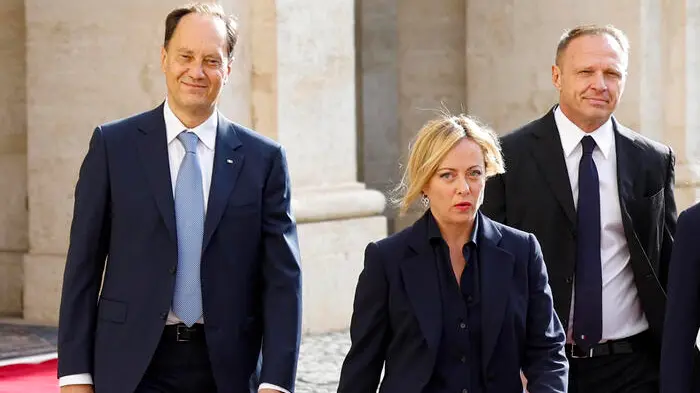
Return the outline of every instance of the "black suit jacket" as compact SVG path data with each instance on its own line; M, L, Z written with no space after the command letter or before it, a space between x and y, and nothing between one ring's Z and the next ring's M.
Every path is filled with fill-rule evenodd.
M420 393L432 377L443 327L442 303L436 257L428 237L428 220L426 215L410 227L378 242L368 244L365 253L365 266L357 285L351 328L352 345L342 367L338 393L376 393L383 365L386 372L379 392L388 393ZM554 312L548 280L539 245L534 236L502 225L482 216L482 236L479 240L479 247L482 329L482 372L486 387L483 393L522 393L520 370L527 376L531 393L545 393L566 392L568 362L564 354L565 333Z
M661 393L700 393L700 360L695 344L700 322L700 203L683 212L679 217L675 243L672 254L668 286L668 304L663 337L660 378L661 384Z
M59 376L92 373L97 393L131 393L140 381L158 344L172 300L177 261L176 226L163 109L162 105L154 110L98 127L93 134L88 152L81 167L75 194L75 205L63 285L59 324ZM206 338L213 372L219 392L240 393L248 390L250 377L256 369L262 341L263 360L261 381L293 390L300 337L301 312L300 265L295 222L290 211L290 184L284 152L280 145L219 115L212 180L205 221L201 268L202 291Z
M563 151L552 108L546 115L503 137L501 143L506 165L506 173L492 178L487 182L483 212L494 220L535 234L541 244L550 277L556 310L565 327L568 325L576 252L576 214ZM663 323L666 297L665 288L670 255L676 224L676 208L673 190L675 157L670 148L640 135L622 126L613 118L617 163L617 179L624 231L631 258L631 264L643 309L656 338L660 338Z

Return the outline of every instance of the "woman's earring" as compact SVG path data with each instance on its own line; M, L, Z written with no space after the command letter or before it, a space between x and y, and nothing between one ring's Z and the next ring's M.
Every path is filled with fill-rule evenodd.
M429 198L424 194L422 194L421 198L421 202L425 209L429 208L430 202Z

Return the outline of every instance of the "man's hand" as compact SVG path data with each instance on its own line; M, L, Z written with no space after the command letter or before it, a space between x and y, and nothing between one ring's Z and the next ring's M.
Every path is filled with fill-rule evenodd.
M261 389L257 392L260 393L283 393L279 391L278 390L270 389ZM63 393L62 391L61 393Z
M94 393L93 385L67 385L60 388L60 393Z
M526 391L527 385L527 380L521 370L520 376L521 380L521 381L523 388L524 392L527 393L527 389Z

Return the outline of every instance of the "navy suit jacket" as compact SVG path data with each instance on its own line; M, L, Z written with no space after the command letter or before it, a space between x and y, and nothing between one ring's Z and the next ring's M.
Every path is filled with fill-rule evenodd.
M668 280L668 298L662 344L660 380L662 393L681 393L700 392L700 364L695 343L700 323L700 204L695 205L679 215L671 259Z
M92 373L97 393L132 393L143 376L160 339L172 300L177 262L176 225L162 104L154 110L98 127L93 133L88 152L81 167L75 193L75 204L64 278L59 323L59 376ZM219 115L212 180L205 221L201 268L203 307L206 339L213 372L219 393L248 391L250 378L256 371L261 347L263 359L260 381L293 390L300 339L301 317L301 278L296 226L290 210L290 183L284 151L280 145Z
M379 242L368 244L365 253L365 265L357 285L351 328L352 345L343 364L338 393L369 393L377 390L383 365L385 370L380 393L420 393L432 377L442 330L442 309L435 255L428 240L426 215L410 227ZM533 235L497 223L482 215L483 232L479 242L482 326L482 371L486 387L484 392L495 393L523 392L519 374L522 369L529 382L529 393L544 393L567 392L568 362L564 353L565 333L554 311L551 292L539 244Z

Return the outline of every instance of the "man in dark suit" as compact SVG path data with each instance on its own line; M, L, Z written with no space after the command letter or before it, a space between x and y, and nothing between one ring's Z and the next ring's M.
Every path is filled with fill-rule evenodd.
M657 392L659 352L665 305L665 284L676 219L676 209L673 192L675 158L670 148L646 138L620 125L612 115L624 90L628 58L628 43L623 33L614 27L582 26L566 32L559 42L555 64L552 68L553 83L559 92L559 104L543 117L501 138L507 172L488 181L483 212L495 220L535 234L541 243L551 282L557 314L568 329L567 352L570 359L569 392L601 393L606 392Z
M662 393L700 393L700 364L696 347L696 340L700 326L700 246L698 236L700 232L700 204L697 204L680 214L670 265L668 281L668 303L663 338L660 376Z
M176 9L167 16L162 61L167 87L167 100L154 110L100 126L94 131L75 191L75 206L62 294L59 325L59 380L62 392L135 393L165 392L238 393L258 388L257 381L261 392L293 392L300 338L301 312L300 266L296 226L290 210L290 183L284 151L278 144L224 118L216 109L217 100L228 78L237 34L234 20L224 14L219 5L197 4Z

